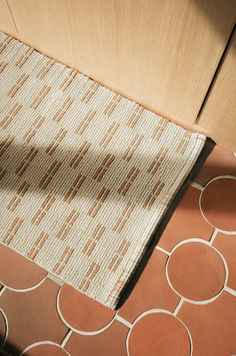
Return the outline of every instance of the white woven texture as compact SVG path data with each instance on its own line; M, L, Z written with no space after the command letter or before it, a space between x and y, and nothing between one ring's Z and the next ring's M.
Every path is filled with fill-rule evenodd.
M177 191L192 168L204 145L205 136L188 131L102 86L85 76L43 55L24 44L0 32L0 242L20 253L84 293L111 308L115 308L123 289L131 277L145 250L154 229L160 221Z

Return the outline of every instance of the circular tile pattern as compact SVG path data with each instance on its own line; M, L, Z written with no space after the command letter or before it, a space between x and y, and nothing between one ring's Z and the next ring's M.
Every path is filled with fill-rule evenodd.
M45 270L38 266L34 263L32 261L28 260L22 256L4 245L0 245L0 282L11 288L16 289L25 289L30 288L36 285L43 280L47 273Z
M168 313L153 311L137 320L131 330L128 341L129 356L141 356L145 355L154 356L158 355L167 356L171 355L186 356L190 356L190 341L188 333L183 324L174 316Z
M212 298L218 294L222 289L224 285L226 277L226 272L223 260L222 259L215 249L202 242L196 241L189 241L178 246L171 254L167 264L167 276L172 286L177 293L186 298L193 301L204 301Z
M200 205L202 213L207 222L217 228L221 230L228 231L236 231L236 178L220 177L209 182L204 189L201 195L200 200Z
M107 325L112 321L114 317L116 312L104 306L92 299L82 294L69 285L64 284L61 289L59 295L59 311L65 321L68 325L76 330L84 332L91 332L99 330L103 328Z
M40 356L44 355L57 356L68 356L68 353L63 350L62 348L55 344L39 344L41 345L32 346L32 348L28 348L28 350L23 353L22 356Z
M1 347L4 341L6 330L5 325L5 321L3 316L0 310L0 347Z
M219 232L214 240L213 245L223 256L227 264L228 272L229 273L227 281L227 286L231 288L232 289L236 290L236 238L236 234L232 235L227 235Z

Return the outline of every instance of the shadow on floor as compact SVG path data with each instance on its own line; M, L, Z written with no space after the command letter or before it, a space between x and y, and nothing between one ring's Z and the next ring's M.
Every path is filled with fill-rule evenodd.
M199 172L208 156L211 152L214 147L214 143L211 139L207 139L206 144L199 157L196 163L188 176L185 180L169 207L166 213L159 224L156 228L144 254L141 260L129 282L125 287L121 294L120 299L116 308L116 310L120 308L125 302L127 300L139 279L148 261L164 230L169 221L177 206L180 202L184 194L188 187L188 182L194 179L194 178Z
M22 351L23 350L18 350L14 345L8 342L6 342L2 350L0 347L0 356L19 356ZM1 338L2 336L0 332L0 334L0 346L1 344Z

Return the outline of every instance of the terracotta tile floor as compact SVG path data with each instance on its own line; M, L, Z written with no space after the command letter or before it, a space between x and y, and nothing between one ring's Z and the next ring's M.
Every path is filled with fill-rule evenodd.
M0 245L0 355L55 356L69 355L74 356L191 356L229 356L236 355L236 156L220 147L216 146L208 158L198 176L191 182L187 191L168 224L145 269L129 298L117 312L109 309L81 294L68 285L62 283L46 273L43 269L30 262L8 248Z

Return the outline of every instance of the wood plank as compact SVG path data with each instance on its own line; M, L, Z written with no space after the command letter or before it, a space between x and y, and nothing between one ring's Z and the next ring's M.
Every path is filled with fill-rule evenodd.
M193 124L225 46L228 37L233 26L236 4L235 0L217 0L217 7L215 0L118 0L87 0L26 0L22 1L14 0L8 0L20 33L19 38L48 55L84 73L103 84L155 111L185 126L200 130L202 128Z
M198 125L202 127L208 131L210 135L218 144L223 146L236 153L236 34L234 33L231 41L228 50L213 86L199 119Z
M6 0L0 0L0 26L3 31L9 31L13 34L15 32L15 28L13 20L11 16L10 9L9 11L8 5Z

